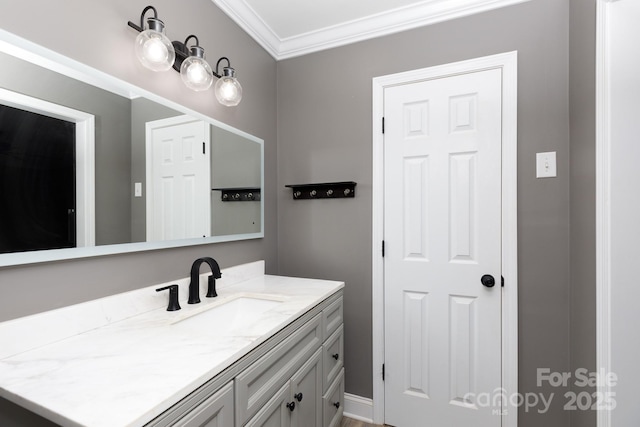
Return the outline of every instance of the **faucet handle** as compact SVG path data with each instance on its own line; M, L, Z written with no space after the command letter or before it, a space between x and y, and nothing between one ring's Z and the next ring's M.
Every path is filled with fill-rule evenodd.
M178 288L179 290L177 283L172 285L156 289L156 292L164 291L165 290L169 290L169 301L167 311L176 311L181 309L178 300Z
M218 296L216 290L216 279L214 275L213 274L208 276L208 289L206 297L216 297Z

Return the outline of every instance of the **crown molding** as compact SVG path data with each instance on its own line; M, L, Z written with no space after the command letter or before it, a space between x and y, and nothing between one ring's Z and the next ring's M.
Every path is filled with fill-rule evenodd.
M281 39L261 17L243 0L214 0L212 1L277 60L286 59L403 31L483 12L528 1L531 0L433 0L373 15L291 37Z
M216 5L235 22L248 34L253 38L270 54L276 59L279 59L279 48L282 42L269 26L244 0L212 0Z

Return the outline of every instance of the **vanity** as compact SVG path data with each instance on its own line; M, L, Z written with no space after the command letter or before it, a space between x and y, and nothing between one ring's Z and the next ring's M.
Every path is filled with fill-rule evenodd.
M0 350L0 396L62 426L226 426L338 426L342 418L344 388L343 315L342 282L264 275L264 263L260 261L223 270L217 285L218 298L206 298L207 274L200 275L201 304L187 304L188 278L1 323L0 341L8 344ZM181 310L167 311L168 294L155 292L156 287L178 284Z

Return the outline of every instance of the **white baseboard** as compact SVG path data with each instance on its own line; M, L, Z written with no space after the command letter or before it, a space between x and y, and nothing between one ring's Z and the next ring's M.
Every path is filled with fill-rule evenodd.
M345 393L344 396L344 416L353 419L369 423L373 423L373 403L372 399L364 398L353 394Z

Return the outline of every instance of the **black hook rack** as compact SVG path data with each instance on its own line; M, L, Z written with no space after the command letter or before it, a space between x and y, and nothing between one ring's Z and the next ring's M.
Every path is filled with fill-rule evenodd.
M261 201L261 188L248 188L244 187L242 188L213 188L212 191L221 191L221 199L223 202L242 201Z
M347 181L345 182L317 183L310 184L288 185L284 186L293 189L293 200L310 199L324 199L347 198L351 198L355 197L355 188L358 183L351 181Z

